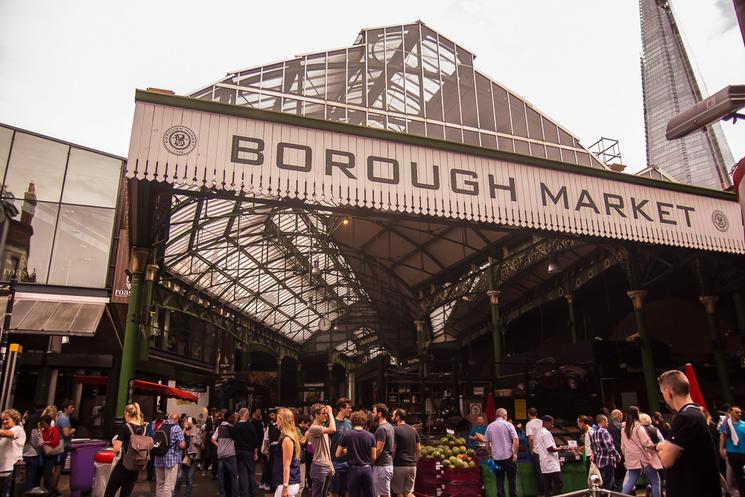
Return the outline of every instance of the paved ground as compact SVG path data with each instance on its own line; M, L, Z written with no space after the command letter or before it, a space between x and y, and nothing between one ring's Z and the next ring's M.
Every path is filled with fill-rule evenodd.
M212 479L209 473L206 477L202 477L200 471L196 471L193 480L193 484L192 497L210 497L218 495L216 481ZM153 497L155 493L155 482L148 482L145 478L145 473L143 472L140 479L136 485L131 497ZM69 485L69 479L68 475L62 475L59 487L64 496L70 496ZM182 487L178 495L183 496L184 488ZM265 497L261 492L259 497ZM270 497L271 494L267 493L266 497Z

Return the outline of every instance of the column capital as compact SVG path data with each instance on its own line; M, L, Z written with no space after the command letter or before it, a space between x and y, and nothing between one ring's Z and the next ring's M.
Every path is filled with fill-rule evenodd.
M500 290L490 289L486 292L489 298L490 304L494 305L498 305L499 304L499 300Z
M574 297L573 294L565 294L564 297L568 304L572 305L574 301Z
M134 274L141 274L145 272L145 267L149 252L147 249L141 248L133 248L130 254L130 271Z
M627 291L627 295L632 301L633 306L634 310L642 310L644 306L644 300L647 294L647 290L630 290L632 291Z
M718 300L718 296L699 296L699 300L704 306L707 314L711 315L716 314L716 304Z
M421 320L415 320L414 322L416 329L417 332L423 332L426 323L425 321L420 319Z
M157 272L159 268L158 265L152 264L147 264L145 270L145 280L148 281L155 281L157 277Z

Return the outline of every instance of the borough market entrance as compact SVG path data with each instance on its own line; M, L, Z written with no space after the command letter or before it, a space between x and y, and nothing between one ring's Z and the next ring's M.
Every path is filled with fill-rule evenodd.
M397 39L419 58L420 95L410 95L392 83L397 50L390 52L382 90L376 87L371 58L362 67L362 101L353 104L356 47L323 54L325 97L309 96L314 56L306 56L278 65L281 86L268 88L274 66L239 72L189 98L138 90L127 172L128 233L130 288L118 404L126 402L126 384L137 372L174 364L171 375L187 369L213 390L212 403L299 404L346 395L367 405L377 400L406 407L422 416L445 412L453 402L466 412L468 400L494 390L506 399L584 399L588 406L619 405L634 397L652 409L657 409L656 370L700 360L703 380L721 385L720 400L733 396L731 376L740 375L735 352L745 329L743 227L738 205L729 193L614 172L583 149L576 139L518 99L501 110L497 93L503 90L466 63L468 54L453 44L455 81L449 81L443 54L450 45L421 23L399 29ZM388 112L383 129L352 119L361 108L373 109L380 91L392 106L400 89L408 106L417 98L429 106L400 129L391 128L396 112ZM363 30L357 43L362 61L372 47L369 37L396 38L385 30ZM346 81L346 102L331 109L332 76ZM455 86L460 125L449 127L448 91ZM439 66L429 69L424 52L433 35L437 43ZM474 98L475 125L468 125L468 98ZM510 129L500 131L499 121L506 108ZM308 110L322 101L326 107L321 116ZM440 86L434 92L423 82L434 77ZM519 131L518 103L526 131ZM334 64L346 69L333 76ZM537 121L541 137L531 131Z

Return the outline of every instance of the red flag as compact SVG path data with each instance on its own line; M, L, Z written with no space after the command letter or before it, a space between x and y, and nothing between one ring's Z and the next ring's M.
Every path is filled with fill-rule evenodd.
M494 398L492 392L489 392L487 400L486 405L485 413L487 418L488 424L496 420L496 410Z
M698 383L696 375L692 364L688 363L685 366L685 375L689 381L690 391L691 397L694 402L699 405L708 413L708 408L706 404Z

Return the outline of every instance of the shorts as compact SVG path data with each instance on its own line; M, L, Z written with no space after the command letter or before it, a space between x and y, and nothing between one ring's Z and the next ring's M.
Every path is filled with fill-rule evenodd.
M416 466L411 466L409 467L403 466L394 467L393 474L390 487L392 492L397 495L402 493L407 494L413 492L416 478Z
M54 465L57 466L64 466L70 451L69 445L68 447L67 445L64 449L63 453L56 456ZM62 443L64 442L59 442Z
M374 495L379 496L391 496L391 482L393 474L393 466L373 466L373 485Z

